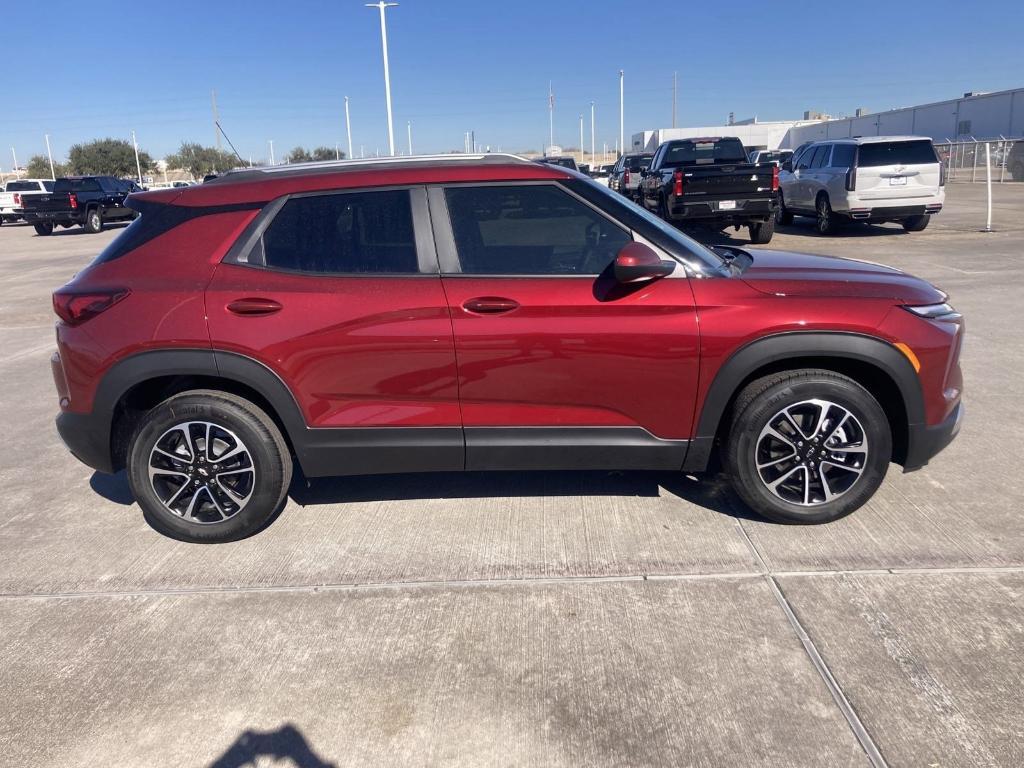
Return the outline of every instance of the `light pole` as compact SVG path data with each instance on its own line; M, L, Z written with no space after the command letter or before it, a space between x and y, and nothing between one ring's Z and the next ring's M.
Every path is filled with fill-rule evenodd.
M54 167L48 134L44 135L51 172L51 180L55 180L55 176ZM137 156L137 149L136 151L136 158Z
M16 155L14 147L12 145L11 149L13 161L13 165L12 169L16 176L18 175L18 167Z
M365 3L366 7L378 8L380 19L386 99L388 130L390 156L395 156L395 151L390 83L388 49L386 27L385 8L397 6L398 3L380 1L376 3Z
M275 165L274 153L273 146L273 140L268 140L269 148L270 164L271 166Z
M549 147L554 146L553 131L553 120L554 98L551 81L549 81ZM543 153L547 155L547 152Z
M623 154L625 153L624 142L624 70L619 70L620 86L620 125L619 146Z
M580 142L580 164L583 164L584 156L584 118L582 113L579 116Z
M348 159L354 159L353 154L349 105L349 96L344 96L345 108L346 125L348 149Z
M133 147L136 161L138 177L140 186L143 184L138 148L135 132L133 129L131 133ZM47 140L48 151L49 153L49 144ZM51 160L51 170L52 168L52 158Z
M408 153L411 157L413 154L412 136L411 129L411 120L407 122L408 144Z
M596 164L595 153L595 103L592 99L591 104L591 163L592 165Z

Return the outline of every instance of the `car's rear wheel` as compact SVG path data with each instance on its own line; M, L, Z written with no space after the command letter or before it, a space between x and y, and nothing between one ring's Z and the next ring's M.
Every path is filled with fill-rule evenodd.
M85 218L84 227L85 231L91 234L96 234L102 231L103 227L103 220L102 215L99 209L94 207L88 210Z
M259 531L281 507L290 482L292 466L289 450L276 424L262 409L239 397L218 391L196 390L173 396L150 410L139 423L132 440L128 462L128 478L132 490L148 522L160 532L177 539L197 543L220 543L241 539Z
M48 236L52 234L54 227L53 223L47 222L35 223L33 226L35 231L38 236Z
M827 195L821 193L816 200L816 229L819 234L826 235L832 235L839 231L840 222L837 216L831 207L829 199Z
M775 218L776 224L786 226L792 224L794 216L792 212L787 209L785 205L783 196L780 190L779 197L778 206L776 210Z
M764 222L756 223L750 223L749 228L750 242L753 244L766 244L770 242L773 236L775 227L775 221L774 217Z
M930 216L926 215L920 215L907 218L902 221L902 225L905 230L909 232L919 232L924 230L928 225Z
M884 411L869 392L852 379L832 371L809 369L778 373L750 383L737 398L725 448L725 465L736 492L752 510L770 519L782 522L809 523L829 522L853 512L871 498L884 478L892 455L892 433Z

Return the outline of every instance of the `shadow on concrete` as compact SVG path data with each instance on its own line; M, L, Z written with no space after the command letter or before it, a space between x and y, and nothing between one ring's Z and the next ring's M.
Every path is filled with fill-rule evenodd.
M88 235L84 228L76 225L70 228L63 228L59 227L55 228L51 235L45 237L61 237L77 235ZM104 222L103 227L103 231L122 229L127 227L132 222L128 221L122 222Z
M94 492L105 499L121 505L130 505L136 502L128 483L126 472L124 470L112 475L99 472L94 472L90 479L90 486Z
M336 764L324 760L316 754L299 729L291 724L286 724L277 730L264 732L247 730L242 733L224 753L210 764L208 768L242 768L246 766L259 766L268 765L271 759L275 765L279 764L301 768L336 768Z
M798 220L792 225L777 225L775 233L796 236L802 236L815 240L823 241L832 239L898 236L910 235L898 224L881 225L852 222L845 225L834 235L829 236L819 235L813 227L813 221L808 218L806 226ZM698 228L683 230L690 236L705 245L748 245L754 248L765 247L749 243L748 229L742 228L737 232L731 227L723 231Z

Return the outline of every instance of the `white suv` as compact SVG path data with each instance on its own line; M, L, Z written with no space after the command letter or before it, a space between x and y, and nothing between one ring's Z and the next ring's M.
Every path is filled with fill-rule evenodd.
M930 139L926 137L904 136L880 136L830 140L808 144L783 166L780 175L780 203L777 213L777 224L790 224L794 215L815 217L817 230L822 234L833 234L846 219L876 223L899 221L907 231L921 231L927 227L930 215L940 212L944 201L944 171Z

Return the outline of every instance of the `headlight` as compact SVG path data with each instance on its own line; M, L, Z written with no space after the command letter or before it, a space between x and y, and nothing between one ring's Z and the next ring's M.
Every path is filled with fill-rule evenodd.
M960 319L963 316L955 310L952 306L946 303L915 306L904 305L903 308L919 316L927 319L954 320Z

